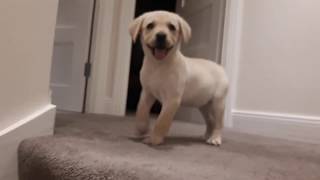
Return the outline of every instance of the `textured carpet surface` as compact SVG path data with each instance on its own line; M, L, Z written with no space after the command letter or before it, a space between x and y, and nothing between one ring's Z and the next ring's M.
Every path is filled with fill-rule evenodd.
M68 113L58 113L56 123L55 136L41 137L26 140L22 142L19 148L19 171L21 180L97 180L167 180L251 180L320 180L320 145L307 144L238 133L230 131L225 131L223 145L219 148L206 145L201 138L205 127L201 125L175 122L164 145L157 147L147 146L132 138L133 118L120 118L97 115L84 115Z

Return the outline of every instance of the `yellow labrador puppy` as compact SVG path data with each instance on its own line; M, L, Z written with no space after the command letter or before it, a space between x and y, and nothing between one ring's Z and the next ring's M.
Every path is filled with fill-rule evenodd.
M185 20L176 14L164 11L155 11L144 14L137 18L130 24L129 30L134 42L139 36L141 41L145 56L140 74L140 78L142 86L142 91L138 106L136 118L137 134L142 137L149 133L149 112L156 99L162 103L162 109L153 129L150 133L144 140L145 143L156 145L163 143L165 137L168 132L176 112L181 105L193 106L199 108L206 122L207 126L205 136L207 144L217 145L221 145L221 131L223 127L223 119L225 102L228 86L228 81L224 69L219 65L212 61L194 58L190 58L183 55L180 50L181 42L187 42L191 37L191 29Z

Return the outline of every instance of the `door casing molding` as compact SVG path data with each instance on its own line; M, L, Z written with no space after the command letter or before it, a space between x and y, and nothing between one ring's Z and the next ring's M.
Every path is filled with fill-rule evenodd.
M121 116L125 115L127 94L128 83L131 53L131 39L128 32L128 26L134 17L135 5L135 1L119 0L98 0L97 2L95 23L94 41L92 49L92 73L89 82L87 108L87 113L96 113L116 115Z

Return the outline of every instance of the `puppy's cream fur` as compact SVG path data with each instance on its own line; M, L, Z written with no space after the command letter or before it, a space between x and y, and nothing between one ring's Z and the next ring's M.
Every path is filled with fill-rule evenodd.
M221 131L223 127L223 119L225 102L228 86L228 81L224 69L219 65L212 61L195 58L185 57L180 51L181 42L187 42L191 36L191 30L186 21L176 14L164 11L154 11L142 15L136 19L130 24L129 30L134 42L139 36L141 41L145 55L143 65L140 73L142 88L143 88L138 106L136 118L138 135L143 136L147 134L149 129L149 112L156 99L162 103L162 110L149 136L145 138L144 142L154 145L160 144L164 141L164 137L168 132L173 119L176 112L181 105L193 106L199 108L206 122L207 127L205 135L206 142L210 144L217 145L221 145ZM156 35L163 32L166 36L166 46L169 50L163 59L157 59L154 54L153 48L156 42Z

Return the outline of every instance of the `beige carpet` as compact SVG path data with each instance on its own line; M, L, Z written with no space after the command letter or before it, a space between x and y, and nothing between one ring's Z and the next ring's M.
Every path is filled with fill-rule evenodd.
M223 145L219 148L206 145L201 137L204 131L204 126L179 122L175 122L170 135L163 146L151 147L143 144L131 138L133 127L133 118L120 118L97 115L84 115L68 113L59 113L57 117L55 136L35 138L26 140L19 147L19 167L21 180L78 180L82 179L117 180L123 179L164 180L250 180L320 180L320 145L307 144L238 133L230 131L225 132Z

